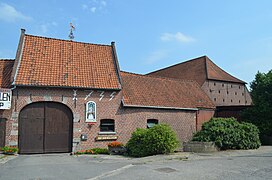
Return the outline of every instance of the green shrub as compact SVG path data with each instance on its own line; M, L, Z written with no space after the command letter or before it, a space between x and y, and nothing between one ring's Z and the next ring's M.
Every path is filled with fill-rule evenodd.
M4 154L8 154L17 153L18 152L18 148L17 147L9 146L5 146L0 150L2 150Z
M214 141L217 146L221 149L255 149L260 147L259 132L258 128L254 125L250 123L240 123L234 118L213 118L208 122L204 123L201 131L197 132L194 136L192 140L195 141L201 141L203 142Z
M175 132L171 129L169 125L164 124L160 124L148 129L142 129L138 128L135 132L132 133L132 137L131 138L128 142L126 146L128 151L128 155L136 157L141 157L158 154L164 154L174 152L174 151L179 145Z
M107 148L94 148L92 149L91 149L94 153L95 154L109 154L109 152Z
M81 150L74 153L75 155L90 154L109 154L109 153L108 149L104 148L91 148L93 149Z

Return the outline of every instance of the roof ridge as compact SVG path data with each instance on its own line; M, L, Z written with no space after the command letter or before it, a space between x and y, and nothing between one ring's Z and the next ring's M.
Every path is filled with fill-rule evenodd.
M158 79L165 80L169 80L179 82L190 82L197 83L199 85L195 80L179 79L167 77L158 76L148 75L139 74L130 72L120 71L123 73L125 73L133 75L140 76L148 78Z
M146 76L147 75L135 73L121 70L121 73L125 73L129 74L134 75Z
M169 66L168 66L164 68L159 69L146 74L147 75L151 74L152 73L158 72L162 70L168 69L179 65L182 64L190 62L195 60L200 59L204 57L205 59L207 56L208 55L203 55L192 59L186 60L182 62Z
M0 61L15 61L15 59L0 59Z
M61 41L70 42L84 44L92 45L105 46L111 46L111 44L109 45L105 44L93 43L83 42L77 41L67 40L63 39L55 38L48 37L35 35L25 34L25 36L29 36L34 37L46 39L57 40Z

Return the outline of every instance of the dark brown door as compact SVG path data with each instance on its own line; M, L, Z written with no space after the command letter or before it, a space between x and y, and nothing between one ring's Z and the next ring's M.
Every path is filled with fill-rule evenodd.
M27 106L21 111L19 119L19 147L20 153L38 153L61 152L71 152L72 146L72 119L73 115L69 108L59 103L49 102L41 102L37 103L34 103Z
M5 146L5 138L6 124L6 119L2 118L0 118L0 148Z

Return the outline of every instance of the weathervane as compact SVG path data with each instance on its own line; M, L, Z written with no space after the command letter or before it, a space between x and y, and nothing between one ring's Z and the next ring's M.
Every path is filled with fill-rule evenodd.
M68 37L71 39L69 40L73 40L74 38L73 32L75 29L75 28L71 22L70 25L70 33Z

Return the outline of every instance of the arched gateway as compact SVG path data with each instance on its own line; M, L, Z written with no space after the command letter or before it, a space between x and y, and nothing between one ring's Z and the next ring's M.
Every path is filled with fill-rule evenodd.
M41 153L64 152L72 152L72 144L73 114L69 108L65 105L60 103L52 102L38 102L27 105L21 111L19 115L19 153Z

